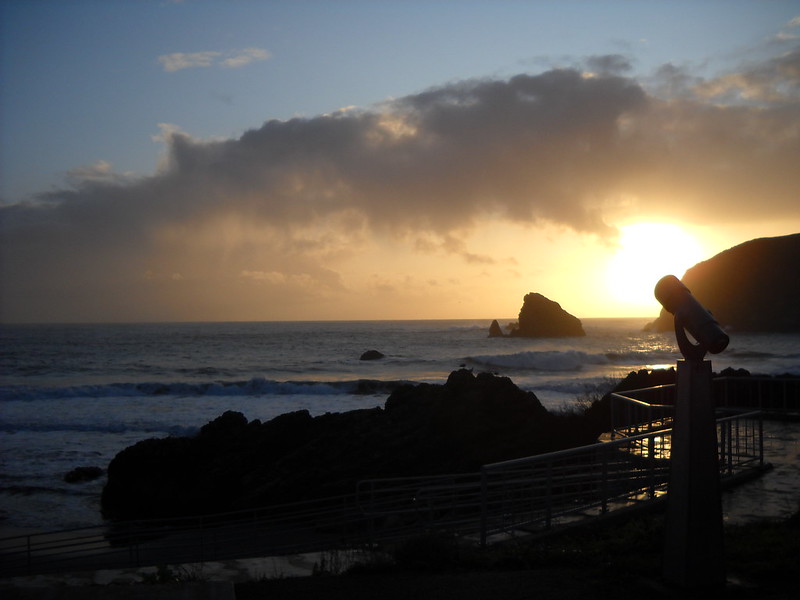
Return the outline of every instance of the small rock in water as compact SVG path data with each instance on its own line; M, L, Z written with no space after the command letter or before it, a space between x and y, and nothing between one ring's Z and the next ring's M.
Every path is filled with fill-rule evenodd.
M504 334L497 320L493 320L490 326L489 331L489 337L504 337Z
M94 466L88 467L78 467L69 472L64 475L63 480L67 483L78 483L91 481L100 477L104 474L104 470L102 468Z
M361 355L360 360L377 360L383 358L385 355L380 352L376 350L368 350Z

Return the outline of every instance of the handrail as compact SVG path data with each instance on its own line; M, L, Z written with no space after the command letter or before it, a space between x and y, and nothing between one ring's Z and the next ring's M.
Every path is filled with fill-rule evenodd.
M482 517L481 541L485 544L490 536L498 534L512 534L522 526L529 530L534 526L541 530L551 528L556 518L574 520L590 512L594 515L604 514L614 505L629 505L663 497L667 491L672 429L660 429L599 444L542 455L484 465L484 513ZM722 418L717 420L721 478L726 479L745 470L763 468L763 433L759 410ZM523 496L523 487L537 487L540 493L539 497ZM493 490L507 472L501 499ZM518 485L519 497L508 499L512 485ZM556 476L566 470L572 473L574 482ZM564 496L556 499L553 492L558 488ZM499 503L492 509L492 502Z
M750 376L745 377L733 376L718 376L712 378L712 394L715 398L717 407L731 407L742 408L741 404L735 401L745 395L747 400L756 397L757 403L748 406L754 410L770 411L774 410L785 411L800 411L800 377ZM612 392L612 396L629 399L629 401L654 407L661 406L670 406L673 404L659 404L646 402L635 397L639 395L664 395L670 392L674 392L675 384L671 383L616 392ZM764 393L765 385L781 392L780 398L776 398L776 394ZM748 388L757 388L758 393L754 395L746 393ZM735 384L733 390L730 384Z
M660 499L665 495L668 473L671 429L660 429L611 441L484 465L479 472L443 475L360 480L354 494L212 515L121 523L0 539L0 578L17 574L215 560L303 552L397 540L427 530L444 530L486 544L495 539L549 529L559 524L603 514L615 509ZM758 411L724 417L718 421L721 476L726 477L763 465L763 436Z
M490 470L510 467L531 462L538 462L544 460L555 460L577 454L584 454L589 450L593 450L602 447L609 448L623 446L633 442L650 438L653 434L645 433L618 440L614 440L597 444L597 443L556 451L550 453L491 463L483 466L481 470ZM747 417L759 413L748 413Z
M758 376L741 377L733 376L712 377L712 397L718 410L729 408L737 410L758 410L770 414L800 414L800 377L780 377ZM610 393L611 403L611 437L635 435L643 431L653 431L671 426L674 407L675 383L615 392ZM658 397L660 402L648 402L646 397Z

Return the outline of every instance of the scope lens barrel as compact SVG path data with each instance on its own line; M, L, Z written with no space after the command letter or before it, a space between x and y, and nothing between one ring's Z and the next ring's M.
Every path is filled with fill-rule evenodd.
M713 354L721 353L728 345L730 339L708 310L703 307L694 297L686 286L674 275L667 275L659 280L655 287L654 293L656 298L668 312L676 316L676 323L680 323L693 338L704 348Z

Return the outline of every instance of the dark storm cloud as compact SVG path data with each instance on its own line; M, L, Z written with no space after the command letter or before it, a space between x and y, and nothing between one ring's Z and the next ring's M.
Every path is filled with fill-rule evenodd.
M606 217L625 205L644 214L659 210L703 222L714 219L749 220L796 213L797 191L800 187L800 114L798 110L798 51L712 81L697 82L672 67L662 71L661 78L682 91L664 100L648 94L632 79L612 74L626 71L629 65L621 57L600 57L589 62L592 75L573 70L557 70L503 80L467 80L395 100L369 110L344 110L314 118L270 121L232 141L200 141L179 132L166 133L167 159L159 173L133 181L113 176L103 162L70 188L41 195L35 202L0 207L4 314L66 289L82 289L75 303L92 294L109 302L132 298L127 291L145 271L149 281L207 281L242 273L272 281L315 281L327 286L341 285L326 263L366 237L388 235L414 242L422 235L439 237L430 247L459 255L471 262L489 261L448 240L492 217L530 224L545 222L600 236L614 235ZM721 104L735 92L738 103Z
M642 109L647 102L641 89L627 80L613 77L586 78L574 71L555 71L537 76L520 75L508 81L470 81L403 98L372 111L345 111L315 118L271 121L233 141L204 143L179 134L171 135L169 169L150 182L169 205L182 204L191 213L237 209L264 221L291 225L350 209L364 216L374 228L399 230L420 228L445 233L455 228L471 226L485 211L498 211L517 221L551 220L582 231L608 233L597 204L607 184L610 154L616 153L619 143L617 121L622 115Z

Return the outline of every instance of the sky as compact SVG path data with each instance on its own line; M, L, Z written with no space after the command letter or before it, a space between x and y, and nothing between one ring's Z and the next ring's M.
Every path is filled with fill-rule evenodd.
M800 233L800 5L795 1L439 1L72 0L2 0L0 15L0 322L95 322L515 318L527 292L540 292L580 318L658 315L654 282L749 239Z

